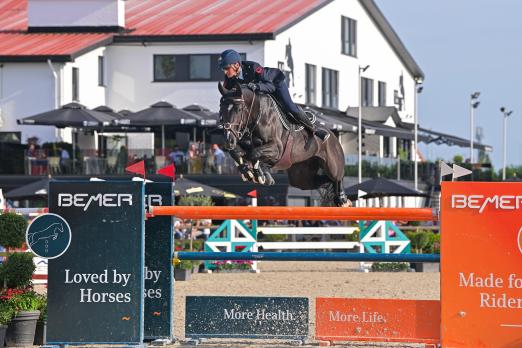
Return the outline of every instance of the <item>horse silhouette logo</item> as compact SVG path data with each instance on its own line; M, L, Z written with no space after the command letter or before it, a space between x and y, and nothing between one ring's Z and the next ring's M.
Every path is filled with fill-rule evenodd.
M58 215L49 213L41 215L34 219L28 227L26 234L26 241L28 246L34 254L43 258L55 258L61 256L69 247L71 239L71 232L70 227L66 220Z
M31 248L37 243L44 240L49 239L56 240L59 233L64 233L64 228L62 223L57 222L52 224L43 230L34 232L28 235L28 243Z

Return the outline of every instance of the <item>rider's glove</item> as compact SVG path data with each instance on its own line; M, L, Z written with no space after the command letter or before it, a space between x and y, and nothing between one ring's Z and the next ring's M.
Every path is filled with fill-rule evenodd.
M253 82L249 82L251 83L248 83L247 87L253 91L255 92L255 91L259 90L259 85Z

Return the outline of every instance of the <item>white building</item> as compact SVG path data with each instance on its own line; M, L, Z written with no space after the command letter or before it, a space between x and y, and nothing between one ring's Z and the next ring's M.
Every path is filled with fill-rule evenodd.
M286 72L291 94L296 102L342 111L358 106L358 75L360 66L370 66L363 74L363 106L395 106L402 121L412 123L414 111L415 84L424 78L423 73L372 0L335 0L223 1L210 1L203 6L187 1L150 0L145 2L137 0L15 0L0 5L0 104L1 132L21 131L23 139L36 135L43 141L53 141L57 133L50 127L17 126L16 119L58 107L74 100L90 108L105 104L116 110L125 109L136 111L163 99L179 107L196 103L217 111L219 100L216 83L223 75L216 69L218 53L228 48L233 48L265 66L278 67ZM341 138L347 152L354 153L355 133L345 133ZM378 154L382 155L384 146L381 138Z

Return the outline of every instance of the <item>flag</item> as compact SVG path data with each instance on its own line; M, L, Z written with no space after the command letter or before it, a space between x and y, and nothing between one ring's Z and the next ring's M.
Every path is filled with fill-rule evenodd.
M139 174L145 177L145 163L144 161L140 161L140 162L135 163L127 167L125 170L132 173Z
M174 181L175 179L175 167L174 163L159 169L156 173L162 175L169 177L171 177Z
M257 198L257 189L256 191L255 189L247 193L248 196L255 198Z

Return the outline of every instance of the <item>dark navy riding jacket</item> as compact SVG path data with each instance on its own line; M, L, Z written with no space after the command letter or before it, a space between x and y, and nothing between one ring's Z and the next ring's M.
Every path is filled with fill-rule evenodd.
M225 76L224 87L229 88L233 87L234 79L237 79L241 83L247 84L251 82L258 84L260 91L266 93L274 93L278 85L285 80L285 76L282 71L276 68L269 68L263 67L256 62L250 61L241 61L242 78L233 78L231 79Z
M241 67L242 77L228 78L225 74L224 87L228 89L232 88L235 80L237 79L240 83L246 84L253 82L257 84L260 92L271 94L280 102L285 109L295 115L299 113L299 109L291 99L285 79L285 75L280 69L263 67L256 62L250 61L241 61Z

